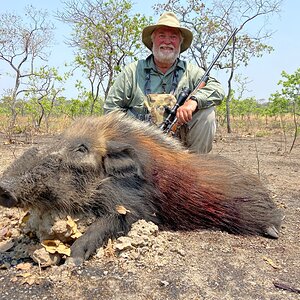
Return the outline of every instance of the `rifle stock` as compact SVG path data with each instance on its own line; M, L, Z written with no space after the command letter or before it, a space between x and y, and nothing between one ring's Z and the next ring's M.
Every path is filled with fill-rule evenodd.
M176 114L178 108L185 102L189 95L191 91L191 89L187 87L184 87L179 95L177 100L175 104L170 111L168 115L162 124L161 123L160 129L164 131L162 132L169 133L176 122L177 121Z

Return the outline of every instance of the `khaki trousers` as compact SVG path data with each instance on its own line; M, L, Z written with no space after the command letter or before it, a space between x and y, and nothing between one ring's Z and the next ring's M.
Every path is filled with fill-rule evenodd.
M210 107L205 109L199 110L193 114L192 120L186 124L178 128L178 136L182 143L192 152L201 154L208 153L212 150L212 146L214 138L216 131L216 122L215 107Z

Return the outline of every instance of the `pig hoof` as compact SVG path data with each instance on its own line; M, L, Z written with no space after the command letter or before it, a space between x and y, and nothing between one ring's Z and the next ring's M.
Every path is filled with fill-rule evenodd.
M265 235L270 237L273 238L277 239L279 237L279 233L277 229L276 229L274 225L267 227L265 233Z
M84 261L84 259L80 257L68 257L65 262L65 266L66 265L70 267L77 267L82 265Z

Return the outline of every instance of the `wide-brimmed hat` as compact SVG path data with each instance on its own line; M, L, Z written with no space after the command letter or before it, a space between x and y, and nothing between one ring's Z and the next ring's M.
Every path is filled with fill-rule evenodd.
M166 26L170 27L177 28L181 31L183 39L181 46L180 52L183 52L189 48L192 42L193 37L193 33L188 29L180 26L180 23L178 19L174 13L170 12L164 12L160 17L157 23L158 24L151 25L144 28L142 34L142 41L148 49L152 50L152 44L151 35L155 29L162 26Z

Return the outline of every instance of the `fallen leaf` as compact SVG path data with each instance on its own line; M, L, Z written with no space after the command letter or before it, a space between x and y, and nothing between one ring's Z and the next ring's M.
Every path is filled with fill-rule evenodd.
M10 268L11 266L11 264L7 262L4 263L0 265L0 270L5 270Z
M1 240L5 238L6 237L10 237L11 235L11 233L8 227L3 227L5 228L1 228L0 233L0 238Z
M58 253L70 256L71 252L71 250L69 246L62 243L61 241L57 240L45 240L41 242L42 246L46 249L47 252L52 253L52 254L57 252Z
M24 279L22 282L22 284L27 284L31 286L32 285L35 283L36 283L36 278L32 277L31 277Z
M14 246L14 242L11 240L7 241L4 241L0 242L0 253L3 253L9 250Z
M34 250L30 255L33 260L37 263L38 263L40 267L46 267L54 265L58 265L61 259L61 257L59 253L49 253L42 245L41 247Z
M30 212L28 211L23 215L25 216L22 216L19 222L19 224L24 225L27 223L31 216Z
M17 277L21 277L26 278L32 276L32 274L27 272L25 273L17 274Z
M130 210L127 210L124 206L120 205L117 205L116 207L116 211L120 214L126 215L124 214L129 213L130 213Z
M75 239L79 238L82 234L78 229L76 222L69 216L67 216L67 224L70 228L72 232L72 233L71 237Z
M263 258L264 260L275 269L280 269L281 267L273 262L270 258L264 257Z
M20 264L16 265L16 269L21 270L28 270L32 268L32 264L30 263L18 263Z
M104 256L108 258L113 259L115 256L115 250L113 245L113 241L110 239L109 239L105 248L104 249Z

